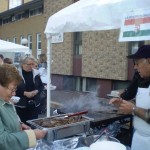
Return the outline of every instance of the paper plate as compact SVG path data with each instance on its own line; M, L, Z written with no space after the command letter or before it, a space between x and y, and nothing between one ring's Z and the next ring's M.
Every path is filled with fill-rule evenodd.
M91 144L90 149L91 150L126 150L126 147L122 144L117 142L109 141L100 141L102 142L98 142Z
M12 96L11 99L13 102L18 103L20 99L20 97L16 96Z

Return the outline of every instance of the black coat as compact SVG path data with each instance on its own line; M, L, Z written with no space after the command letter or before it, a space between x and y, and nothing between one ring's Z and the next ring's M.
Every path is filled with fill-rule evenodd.
M120 97L126 100L130 100L134 98L135 98L135 97L137 93L138 87L143 88L148 88L150 84L150 78L146 79L141 78L138 72L136 71L134 75L133 79L130 84L126 89L125 92L120 95Z
M40 99L40 95L44 88L44 87L41 80L39 73L38 75L34 70L32 71L33 75L34 89L32 90L37 90L39 91L37 95L30 99L25 96L24 95L24 91L26 91L26 84L31 84L29 83L25 83L25 81L22 75L22 80L19 86L17 87L16 96L20 97L20 101L16 104L15 105L15 106L23 108L26 108L29 100L34 100L35 104L36 107L40 105L41 101Z

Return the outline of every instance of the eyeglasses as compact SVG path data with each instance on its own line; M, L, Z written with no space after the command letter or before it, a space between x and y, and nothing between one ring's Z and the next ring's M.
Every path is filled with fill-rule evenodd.
M28 64L26 63L27 66L33 66L35 64Z
M11 89L7 87L7 89L11 91L11 93L15 93L17 90L17 88L13 89Z

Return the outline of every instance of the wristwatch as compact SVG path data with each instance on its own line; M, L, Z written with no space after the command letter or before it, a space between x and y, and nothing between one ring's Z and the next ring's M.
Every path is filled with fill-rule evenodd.
M133 117L135 114L136 107L134 106L133 105L132 112Z

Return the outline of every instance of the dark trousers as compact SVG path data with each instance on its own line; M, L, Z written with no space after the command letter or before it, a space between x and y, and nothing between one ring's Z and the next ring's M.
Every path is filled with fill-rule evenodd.
M36 107L30 108L26 107L28 108L22 108L16 107L16 109L17 113L20 118L22 122L26 124L27 119L28 120L37 119L38 117L38 108Z

